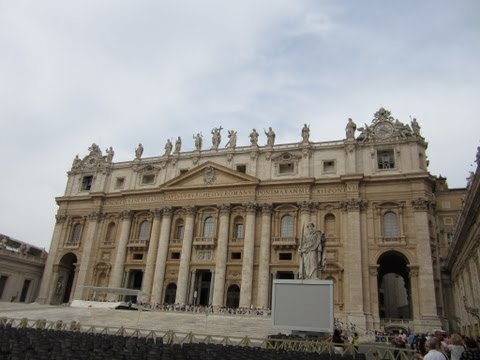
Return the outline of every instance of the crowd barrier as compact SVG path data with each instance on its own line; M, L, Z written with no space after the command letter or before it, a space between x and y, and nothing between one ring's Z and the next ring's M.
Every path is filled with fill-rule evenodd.
M29 359L107 359L111 360L130 359L134 360L147 359L161 359L165 360L176 359L195 360L214 359L245 360L249 359L270 360L296 359L315 360L410 360L414 358L413 352L383 347L373 346L360 353L352 345L345 345L340 348L331 342L314 339L301 339L283 335L273 336L267 339L238 338L226 336L215 336L167 331L162 333L145 329L98 327L84 325L74 321L70 322L38 320L0 318L0 359L24 360Z

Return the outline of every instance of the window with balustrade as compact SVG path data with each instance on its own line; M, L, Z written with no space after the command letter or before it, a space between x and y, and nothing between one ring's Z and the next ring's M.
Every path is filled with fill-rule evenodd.
M214 238L215 232L215 221L213 217L212 216L208 216L204 221L203 232L203 237L206 238Z

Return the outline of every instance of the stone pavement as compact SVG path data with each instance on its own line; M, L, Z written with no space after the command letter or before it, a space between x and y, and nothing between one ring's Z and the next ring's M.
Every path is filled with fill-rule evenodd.
M0 302L0 318L5 317L9 319L19 319L26 318L30 320L44 319L48 321L56 321L61 320L66 323L75 321L84 326L88 325L98 327L126 328L144 330L154 330L160 332L171 330L179 334L186 334L192 332L196 335L203 336L226 336L240 338L247 336L252 339L264 339L273 334L278 334L280 330L272 328L271 318L266 316L228 315L197 313L170 312L156 311L121 310L47 305L33 303L29 304L18 303ZM286 333L290 331L281 331Z

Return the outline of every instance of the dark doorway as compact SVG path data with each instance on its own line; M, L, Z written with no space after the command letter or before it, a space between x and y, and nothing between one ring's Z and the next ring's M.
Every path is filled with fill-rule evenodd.
M26 300L29 288L30 288L31 280L25 280L23 285L21 294L19 302L25 302Z
M175 283L169 283L167 287L165 293L164 303L167 304L175 304L176 294L177 287Z
M379 267L378 276L378 288L379 314L381 318L400 319L411 319L412 310L411 307L411 288L409 276L408 261L402 254L394 251L390 251L382 255L378 262Z
M197 270L195 276L195 281L194 292L193 296L195 305L201 305L208 306L210 301L210 290L212 277L212 273L208 270Z
M230 285L227 291L227 297L226 304L227 308L231 308L235 309L239 307L240 291L240 289L238 285Z
M127 284L126 288L130 289L141 290L142 283L143 279L143 270L130 270L128 273ZM124 297L126 302L132 301L130 302L135 303L137 302L137 296L135 295L128 295Z
M72 289L74 281L77 259L76 255L72 253L69 253L64 255L60 261L59 266L59 272L57 282L53 288L54 295L52 298L52 303L56 304L59 303L69 303L72 293Z

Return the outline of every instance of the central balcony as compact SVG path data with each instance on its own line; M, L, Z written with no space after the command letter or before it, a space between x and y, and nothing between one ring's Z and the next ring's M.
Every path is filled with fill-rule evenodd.
M272 244L275 249L283 250L288 249L296 249L298 245L298 239L295 237L276 237L272 238Z
M195 237L193 240L193 246L199 249L211 249L215 248L217 240L216 238L212 237Z

